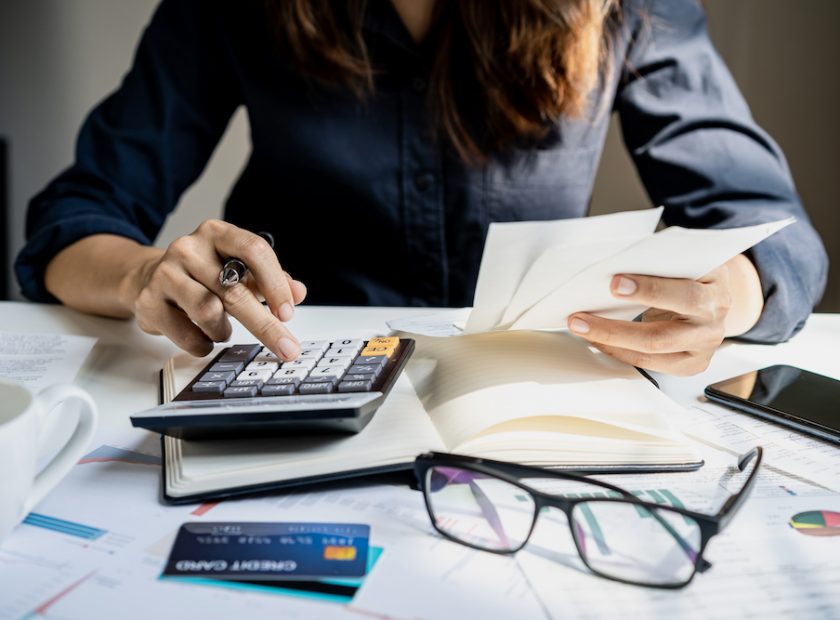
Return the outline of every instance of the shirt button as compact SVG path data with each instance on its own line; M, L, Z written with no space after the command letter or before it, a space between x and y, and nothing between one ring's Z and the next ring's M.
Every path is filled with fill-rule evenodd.
M417 76L412 81L412 88L415 92L420 93L424 92L427 87L427 81L422 77Z
M424 192L430 188L433 182L433 179L431 174L423 172L424 173L417 173L414 177L414 183L417 190L421 192Z

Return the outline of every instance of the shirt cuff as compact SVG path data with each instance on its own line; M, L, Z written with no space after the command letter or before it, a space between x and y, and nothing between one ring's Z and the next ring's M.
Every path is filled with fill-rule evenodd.
M96 234L112 234L128 238L144 245L151 245L151 241L138 229L124 220L86 214L60 220L46 227L40 229L30 238L16 258L15 265L15 273L24 296L32 301L48 303L61 303L46 288L44 282L45 271L48 264L60 251L83 238Z
M733 339L747 342L771 344L787 341L802 329L822 294L827 276L827 256L819 240L806 239L792 231L783 230L773 237L755 246L746 253L755 266L760 278L764 300L764 308L758 321L751 329Z

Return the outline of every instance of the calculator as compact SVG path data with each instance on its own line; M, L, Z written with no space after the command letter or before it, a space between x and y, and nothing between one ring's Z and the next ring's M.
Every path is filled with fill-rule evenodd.
M414 340L394 337L377 337L366 340L352 339L305 341L301 343L301 355L293 361L282 362L269 350L258 344L233 345L224 349L170 402L131 416L131 424L170 436L187 439L274 435L295 432L323 433L356 433L364 428L384 401L414 350Z

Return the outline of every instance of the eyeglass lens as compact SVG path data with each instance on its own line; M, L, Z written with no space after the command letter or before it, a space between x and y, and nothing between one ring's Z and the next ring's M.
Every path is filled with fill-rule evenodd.
M434 523L439 530L460 541L489 550L509 551L520 548L528 538L535 516L535 504L531 495L520 488L503 480L477 472L460 468L437 466L427 470L425 485Z
M687 582L693 575L701 544L701 528L694 519L668 510L658 510L628 503L595 500L575 505L572 511L572 528L582 556L592 569L604 575L632 582L651 585L675 585Z
M700 525L693 519L668 510L658 510L630 503L594 499L574 505L571 514L571 527L581 555L591 568L605 576L647 585L677 585L687 582L694 572L702 538ZM426 493L436 527L458 541L493 551L512 551L520 548L527 539L532 528L536 509L535 502L530 493L513 484L489 475L463 468L436 466L426 472ZM580 497L590 486L576 481L563 481L553 491L568 497Z

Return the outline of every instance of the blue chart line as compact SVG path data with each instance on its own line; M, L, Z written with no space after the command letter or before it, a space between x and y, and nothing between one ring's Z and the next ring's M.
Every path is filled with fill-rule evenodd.
M161 457L115 447L107 445L102 445L83 457L78 463L83 464L98 462L123 462L131 464L137 464L159 466L161 465Z
M80 524L32 512L28 514L22 523L89 540L96 540L106 534L106 530Z

